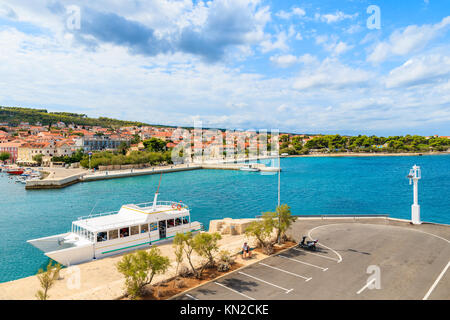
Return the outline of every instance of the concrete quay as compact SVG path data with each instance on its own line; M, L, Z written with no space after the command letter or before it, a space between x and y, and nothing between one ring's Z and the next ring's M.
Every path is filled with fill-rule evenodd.
M137 176L186 171L204 169L227 170L239 170L243 163L208 163L196 164L191 164L169 165L166 166L139 169L118 170L110 171L98 171L94 172L84 169L64 169L60 168L56 169L50 168L45 168L44 171L50 171L50 174L45 179L39 180L31 180L27 181L25 187L27 190L40 189L57 189L66 187L79 182L86 182ZM263 164L254 164L262 172L277 172L279 168L269 167Z

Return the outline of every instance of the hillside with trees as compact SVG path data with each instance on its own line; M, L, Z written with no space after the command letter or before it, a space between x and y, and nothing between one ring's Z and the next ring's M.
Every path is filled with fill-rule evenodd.
M6 122L13 126L17 126L22 122L27 122L31 125L39 123L44 126L47 126L59 122L63 122L66 124L74 124L80 126L86 125L87 126L99 126L107 128L115 128L123 126L146 126L150 124L140 122L119 120L105 117L91 118L84 114L71 113L67 112L49 112L45 109L20 108L18 107L6 107L0 106L0 123ZM165 127L160 125L151 125L157 127Z
M307 154L312 152L331 153L343 152L364 153L394 153L423 152L441 152L450 149L450 139L441 137L426 137L415 135L381 137L361 135L356 136L326 135L317 136L311 139L305 137L295 136L291 138L286 134L280 137L281 144L280 153L286 153L293 155Z

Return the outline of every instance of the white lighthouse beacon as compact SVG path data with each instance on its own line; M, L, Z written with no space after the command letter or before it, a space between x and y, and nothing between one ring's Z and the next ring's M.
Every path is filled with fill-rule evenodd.
M418 182L421 178L421 171L419 166L415 165L414 165L410 171L407 177L409 180L410 186L413 182L413 187L414 201L411 207L411 219L413 224L420 224L422 223L420 219L420 206L418 203Z

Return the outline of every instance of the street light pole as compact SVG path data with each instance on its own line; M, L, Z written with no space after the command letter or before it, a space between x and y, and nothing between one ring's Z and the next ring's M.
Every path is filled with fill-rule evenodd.
M413 203L411 207L411 219L413 224L420 224L422 223L420 219L420 206L418 203L418 182L421 178L421 171L419 166L414 165L410 171L410 172L407 177L410 182L410 186L413 182Z

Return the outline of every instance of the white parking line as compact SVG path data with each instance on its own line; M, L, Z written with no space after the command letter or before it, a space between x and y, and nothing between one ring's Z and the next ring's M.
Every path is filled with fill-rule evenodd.
M325 268L315 265L305 262L295 259L282 255L277 255L280 257L294 261L300 263L317 268L321 269L323 271L327 271L328 269L329 268Z
M265 264L266 263L259 263L259 264L276 270L292 275L301 278L306 280L304 281L308 281L312 279L311 277L306 277L290 272L273 266Z
M341 263L339 262L343 260L341 260L334 258L326 256L311 252L305 250L301 250L296 248L291 248L293 249L297 251L298 251L314 255L328 259L335 261L339 263Z
M373 279L366 283L366 285L359 290L356 294L358 294L358 295L367 288L370 284L376 280L374 277Z
M429 290L424 297L423 300L427 300L432 292L443 276L447 270L450 266L450 261L449 261L445 268L442 271L438 277L430 288Z
M185 294L186 296L194 300L200 300L196 298L191 295L187 294Z
M341 255L335 250L320 243L320 245L334 252L338 257L337 263L340 263L343 259ZM310 230L309 229L308 236L311 239L313 239L311 235L312 231L314 231L316 229L328 226L330 225L321 225L323 226L318 226Z
M280 289L284 290L286 294L292 291L294 289L287 289L277 285L271 283L266 281L253 276L245 273L243 272L238 272L238 273L249 277L261 282L271 285Z
M238 291L237 291L222 284L217 282L213 282L216 284L231 291L243 296L251 300L255 300L255 299Z

